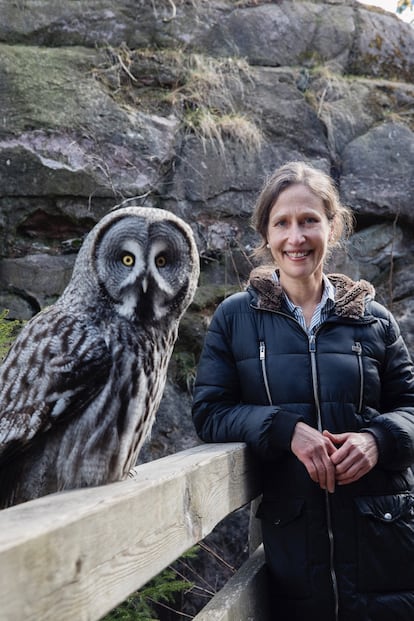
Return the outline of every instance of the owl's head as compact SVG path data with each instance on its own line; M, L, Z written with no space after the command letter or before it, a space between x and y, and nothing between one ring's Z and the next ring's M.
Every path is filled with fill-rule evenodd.
M164 318L179 319L193 298L197 284L199 273L199 259L193 234L190 227L181 219L168 211L160 209L136 207L125 207L109 213L94 227L85 240L76 261L72 281L72 290L75 286L82 296L81 278L96 289L96 293L120 315L130 320L159 322Z

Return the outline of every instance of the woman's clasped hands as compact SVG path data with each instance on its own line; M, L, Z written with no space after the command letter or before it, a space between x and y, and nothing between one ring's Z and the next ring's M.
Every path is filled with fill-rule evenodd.
M345 485L356 481L369 472L376 464L378 460L378 447L374 436L368 432L348 432L337 434L333 434L326 430L321 432L300 421L296 426L291 440L291 449L294 454L304 465L311 479L323 489L333 494L336 484Z

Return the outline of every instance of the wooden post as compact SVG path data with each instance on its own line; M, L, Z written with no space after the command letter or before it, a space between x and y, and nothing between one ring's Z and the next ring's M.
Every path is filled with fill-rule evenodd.
M217 594L213 598L194 619L194 621L275 621L270 619L270 613L268 605L268 590L266 566L264 558L263 547L261 545Z

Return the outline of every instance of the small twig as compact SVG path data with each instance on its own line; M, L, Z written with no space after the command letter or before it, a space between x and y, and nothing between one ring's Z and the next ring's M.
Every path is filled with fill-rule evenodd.
M174 0L168 0L172 8L172 12L173 10L171 17L167 18L164 18L163 21L167 23L168 22L172 21L176 16L176 6L173 1Z
M321 95L318 109L317 114L318 117L320 117L324 101L327 91L327 87L325 87Z
M201 581L206 585L207 585L208 589L204 587L194 584L190 579L184 576L176 567L170 566L168 567L184 580L188 582L193 585L193 588L198 588L196 589L201 590L210 595L214 595L215 591L214 587L202 576L193 568L191 566L180 559L177 559L189 572L195 575L197 579Z
M111 211L115 210L121 207L126 203L128 203L132 201L139 200L145 198L152 193L152 190L148 190L147 192L141 195L137 195L123 200L112 208Z
M132 74L127 67L122 59L121 55L119 53L116 55L119 63L124 70L130 78L132 81L137 82L137 80Z
M147 599L153 603L170 611L178 615L186 617L190 619L194 619L194 616L187 614L182 611L177 610L160 601L157 601L149 597Z
M200 542L198 545L203 549L214 557L216 558L216 560L232 571L234 574L237 570L229 564L229 563L203 542Z

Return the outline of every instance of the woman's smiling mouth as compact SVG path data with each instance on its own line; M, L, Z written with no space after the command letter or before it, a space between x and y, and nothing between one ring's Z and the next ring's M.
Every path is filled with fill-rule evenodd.
M309 250L307 251L295 252L285 251L285 256L286 254L289 258L296 259L304 258L310 255L311 251Z

